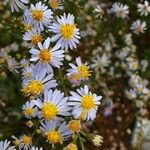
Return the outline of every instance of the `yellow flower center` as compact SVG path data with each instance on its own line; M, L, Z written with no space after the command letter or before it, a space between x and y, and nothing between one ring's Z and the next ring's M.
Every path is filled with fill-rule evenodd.
M81 128L81 125L79 120L72 120L70 121L68 126L70 130L74 132L78 132Z
M37 34L38 35L33 35L31 40L32 44L36 45L40 42L42 41L42 36Z
M24 31L26 32L32 29L32 25L30 24L24 24Z
M84 65L82 65L77 68L82 78L89 78L87 77L91 76L89 69L89 67Z
M46 102L48 103L45 103L41 109L42 114L44 118L44 119L49 120L54 119L56 116L58 112L57 108L54 104L50 103Z
M33 108L29 107L24 111L25 116L26 115L31 116L33 113Z
M57 9L59 5L58 0L51 0L50 3L50 7L54 9Z
M95 105L94 100L92 95L91 95L85 94L87 95L83 95L81 102L82 107L86 110L90 110L91 108L95 107Z
M75 144L71 143L68 145L67 144L67 148L66 146L64 150L78 150L77 146Z
M43 12L40 10L33 10L32 12L32 16L34 20L39 21L41 21L43 17Z
M24 135L22 139L24 144L27 145L31 143L31 137L30 137L26 135Z
M44 49L40 51L39 55L39 59L45 63L50 61L52 56L51 52L49 51L51 50L45 49Z
M60 29L61 35L65 38L63 39L68 40L72 38L73 37L75 28L76 28L74 24L63 24L65 25L61 25Z
M18 146L20 142L19 141L18 139L17 139L12 142L16 145L14 146Z
M48 142L55 144L57 143L61 143L62 141L60 133L57 131L48 131L50 132L46 132L45 134Z
M25 95L28 96L33 95L31 96L36 96L40 94L41 94L44 89L44 87L41 81L33 80L29 82L28 85L25 86L22 90Z

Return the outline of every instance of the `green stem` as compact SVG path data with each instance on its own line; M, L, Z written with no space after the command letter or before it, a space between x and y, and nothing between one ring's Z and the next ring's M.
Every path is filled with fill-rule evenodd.
M66 97L67 95L67 94L65 86L63 82L63 78L62 71L60 68L59 71L60 83L62 86L63 90L65 94Z
M33 132L31 137L33 138L39 126L39 123L41 122L38 121L36 126L34 132Z
M80 146L81 146L81 150L84 150L84 146L82 141L81 140L80 134L78 135Z

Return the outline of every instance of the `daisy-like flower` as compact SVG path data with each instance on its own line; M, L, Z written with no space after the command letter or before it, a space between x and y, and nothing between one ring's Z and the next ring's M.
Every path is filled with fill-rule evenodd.
M10 141L4 140L6 141L0 141L0 150L16 150L14 146L10 146Z
M37 116L38 112L37 108L35 107L35 103L32 101L28 101L22 106L23 114L29 119L30 119Z
M52 41L57 41L57 44L61 44L62 49L68 50L68 48L72 49L78 47L76 46L79 42L80 36L79 30L74 23L74 16L70 14L66 15L65 13L63 16L57 17L57 21L53 23L53 24L49 26L49 31L53 32L55 34L52 38Z
M23 79L29 80L31 77L33 72L34 66L35 65L31 65L23 69L22 73L23 77Z
M126 18L129 13L129 7L127 5L123 5L123 4L116 2L118 3L115 3L112 5L111 12L116 14L117 17L120 17L124 19L125 18Z
M29 46L32 47L38 46L36 45L40 42L42 42L42 39L41 30L37 28L35 28L37 29L33 28L27 32L25 32L25 34L23 36L23 40L28 41L30 41L31 42Z
M99 103L100 105L100 101L102 97L103 96L97 96L96 94L92 94L92 93L89 89L87 85L85 85L84 88L77 89L77 92L71 92L70 91L71 95L69 99L70 100L69 105L74 107L71 109L73 109L72 114L74 117L75 118L77 119L88 120L86 121L90 120L94 120L96 116L96 112L98 108Z
M40 28L42 30L44 30L44 26L47 27L48 27L49 24L50 26L51 20L53 17L52 15L53 13L50 8L49 10L47 6L46 7L44 3L43 5L41 1L37 3L36 3L35 7L33 4L31 4L30 9L25 11L25 16L29 18L30 20L31 18L32 23L35 27Z
M35 100L34 104L35 103L38 106L40 110L39 111L39 118L42 118L49 121L49 120L53 120L58 118L58 116L69 116L70 114L69 110L72 108L68 107L68 102L67 104L68 97L64 97L64 93L62 93L56 89L55 91L49 90L50 91L45 91L44 94L44 101L39 100Z
M29 136L25 134L21 136L20 137L19 139L19 143L18 147L19 145L19 150L23 150L21 149L25 150L29 150L32 144L32 138Z
M42 68L46 68L47 72L51 72L52 74L53 70L52 68L51 65L57 68L61 68L60 67L62 64L62 62L64 58L64 50L62 50L60 49L61 45L60 44L56 44L52 49L50 46L50 40L51 42L50 38L47 38L43 44L39 43L38 44L39 49L34 49L36 48L31 49L30 52L32 55L30 61L37 62L37 65L36 63L35 68L39 69L40 70Z
M90 66L96 70L96 71L100 70L102 73L105 72L105 68L109 66L110 62L111 64L110 57L106 54L104 53L101 57L98 55L94 56L92 60L92 65Z
M13 72L18 73L19 65L17 61L13 58L8 58L7 62L8 68L11 72Z
M62 0L49 0L49 4L52 9L55 10L59 9L63 9Z
M134 21L131 26L131 31L132 29L134 33L138 35L140 33L144 33L147 28L146 26L146 22L142 22L139 20L135 21Z
M144 4L139 4L137 5L138 9L138 11L141 15L145 15L146 16L150 13L150 9L149 2L146 0L145 2L144 0Z
M50 90L48 89L53 88L57 86L56 80L53 79L53 74L46 75L46 71L45 70L41 70L40 74L36 72L32 74L32 76L30 80L24 80L23 82L23 86L22 91L25 95L26 96L30 96L30 98L34 98L42 94L45 90Z
M71 67L71 69L68 69L68 73L67 74L68 78L73 85L79 85L81 81L87 80L91 75L91 71L89 69L89 65L88 67L87 63L83 63L82 64L81 59L79 56L77 59L76 57L76 62L77 66L71 63L69 64Z
M19 12L19 8L20 8L24 10L28 7L25 6L25 4L28 4L29 0L4 0L3 2L5 6L7 3L10 3L11 10L12 12L16 11Z
M58 143L62 144L62 142L69 138L72 134L69 130L67 124L66 126L66 122L63 122L63 123L59 125L60 124L56 121L46 121L43 123L42 121L40 129L42 130L44 136L46 137L47 141L48 142L54 146L54 144L58 144Z

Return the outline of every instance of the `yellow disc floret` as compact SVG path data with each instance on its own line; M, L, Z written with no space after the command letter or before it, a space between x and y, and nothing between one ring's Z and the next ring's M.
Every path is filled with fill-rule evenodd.
M36 45L40 42L42 41L42 36L37 34L38 35L33 35L31 40L32 44Z
M60 30L60 32L64 39L67 40L71 39L73 37L75 28L76 28L74 24L63 24L65 25L61 25Z
M50 7L54 9L57 9L59 5L58 0L51 0L50 3Z
M51 144L61 143L62 141L60 133L57 131L48 131L50 132L46 132L45 134L48 142L53 143Z
M72 143L68 144L64 149L65 150L78 150L77 145L76 145Z
M31 143L31 137L26 135L25 134L22 138L22 140L23 144L28 145Z
M89 78L87 77L91 76L89 69L89 67L85 65L80 65L82 66L78 66L78 68L77 68L82 78Z
M27 32L32 29L32 25L30 24L24 24L24 31Z
M52 103L48 103L48 102L44 104L43 103L43 107L41 109L42 114L44 118L44 119L49 120L54 119L56 116L58 112L57 107Z
M33 108L29 107L24 111L24 113L25 115L30 116L33 114Z
M32 16L34 20L39 21L41 21L43 18L43 11L39 10L33 10L32 12Z
M52 56L50 50L46 49L44 49L40 51L39 55L39 59L43 62L45 63L50 61Z
M91 110L90 109L95 107L95 105L94 100L92 95L87 94L82 96L81 104L83 108L83 109L87 110Z
M76 132L80 131L81 127L81 124L79 120L71 120L68 125L68 127L71 131Z
M36 96L42 93L44 89L43 83L41 81L33 80L31 81L25 86L24 86L22 90L25 95L28 96Z

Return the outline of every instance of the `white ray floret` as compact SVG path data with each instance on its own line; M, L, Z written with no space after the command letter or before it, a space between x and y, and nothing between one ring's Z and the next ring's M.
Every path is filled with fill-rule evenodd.
M0 150L16 150L14 146L10 146L10 141L4 140L6 141L0 141Z
M79 43L80 35L79 30L74 23L74 16L70 14L64 14L63 16L57 17L57 21L53 23L53 24L49 26L49 31L54 33L55 34L52 38L52 41L57 41L57 44L61 44L62 49L68 50L69 48L71 49L76 48L78 43Z
M58 123L58 121L47 121L43 122L45 123L41 122L41 126L40 129L42 130L43 134L43 136L45 136L47 140L47 142L48 142L53 145L56 144L60 143L61 145L62 143L62 142L68 139L72 134L68 129L68 125L67 127L66 122L64 122L61 124Z
M5 6L8 2L10 4L11 10L12 12L16 11L19 12L19 8L23 9L23 10L27 9L26 5L24 5L29 3L29 0L4 0L3 2Z
M132 29L134 33L138 35L140 33L144 33L147 28L146 26L146 22L142 22L139 20L137 20L133 22L131 26L131 31Z
M34 48L30 50L30 52L32 55L30 61L34 62L38 62L37 63L35 66L35 69L36 67L38 71L39 70L42 68L44 68L48 71L46 72L53 72L53 70L51 66L53 66L57 68L60 68L61 64L62 66L62 62L64 59L64 50L62 50L60 49L61 45L60 44L56 44L52 49L50 46L50 40L51 42L50 38L47 38L43 44L39 43L38 44L38 49Z
M116 14L116 16L122 18L126 18L129 13L129 7L126 5L120 4L122 3L116 2L118 3L115 3L112 5L111 12Z
M38 114L38 110L35 106L35 103L32 101L27 101L22 107L23 112L26 117L30 119L36 117Z
M68 78L73 85L79 85L81 81L87 80L91 75L90 73L91 71L90 72L89 67L87 63L83 63L81 62L81 58L79 57L77 58L76 59L76 65L75 65L71 63L69 65L72 67L66 71L68 71L67 75L68 77Z
M48 24L49 26L53 17L52 15L53 13L50 8L49 10L47 6L46 7L44 3L43 5L41 1L37 3L36 2L35 7L32 3L29 10L27 9L24 14L24 15L30 19L31 19L32 24L38 28L41 28L39 29L44 30L44 27L48 27Z
M77 119L81 119L89 121L90 120L94 120L96 116L97 108L98 110L98 105L100 105L100 101L102 97L103 96L97 96L96 94L92 94L92 93L89 89L87 85L85 85L84 88L77 89L77 91L75 92L71 92L70 91L71 95L69 98L69 105L73 107L72 110L73 108L72 115Z
M26 96L29 96L33 98L37 97L42 94L45 90L48 90L57 86L56 80L53 79L53 74L46 75L46 73L45 69L42 69L42 67L40 73L38 73L35 71L32 75L30 80L23 80L23 86L22 90L23 92Z
M150 11L150 6L148 1L147 0L143 2L145 3L143 4L140 3L136 6L138 7L138 11L141 15L145 15L145 16L149 15Z
M65 116L69 116L70 114L70 112L69 112L71 108L68 105L68 101L67 103L68 97L64 97L64 93L62 93L56 89L55 91L50 90L48 91L44 91L44 101L43 101L39 99L34 101L34 102L40 110L39 111L39 116L40 120L42 118L46 120L53 120L59 118L57 117Z

